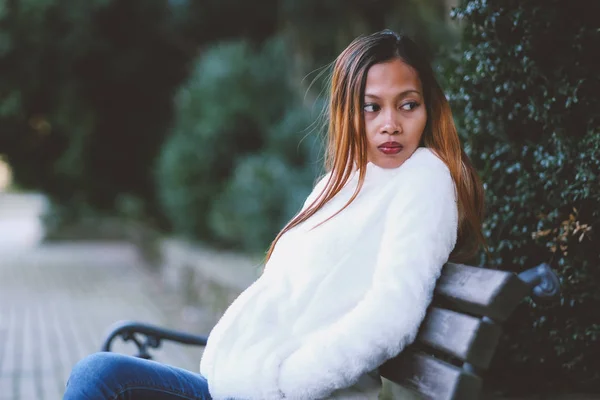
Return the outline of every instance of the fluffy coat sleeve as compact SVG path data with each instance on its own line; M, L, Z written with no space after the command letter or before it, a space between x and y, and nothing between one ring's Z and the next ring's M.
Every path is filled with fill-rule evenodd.
M454 182L445 165L440 164L409 170L404 173L385 214L386 220L371 286L366 295L355 307L332 325L307 337L303 345L283 361L279 370L278 389L286 399L321 399L340 389L351 386L364 374L376 369L385 361L395 356L414 340L432 296L436 281L456 242L458 223L458 215Z

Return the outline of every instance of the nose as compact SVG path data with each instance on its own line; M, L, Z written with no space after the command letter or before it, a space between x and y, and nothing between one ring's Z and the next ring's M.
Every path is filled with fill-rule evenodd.
M383 116L384 118L380 133L384 134L388 134L392 135L402 133L402 128L396 110L392 110L388 109L386 113L385 112Z

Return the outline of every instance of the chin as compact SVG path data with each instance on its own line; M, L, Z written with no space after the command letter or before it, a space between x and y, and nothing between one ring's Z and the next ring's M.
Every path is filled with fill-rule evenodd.
M381 168L388 169L392 169L400 167L406 160L408 158L404 157L395 157L393 158L381 159L372 161L375 165Z
M375 150L371 155L373 156L369 157L370 162L379 167L385 169L392 169L400 167L407 159L409 159L416 150L416 148L409 149L405 148L397 154L391 155L382 154L379 150Z

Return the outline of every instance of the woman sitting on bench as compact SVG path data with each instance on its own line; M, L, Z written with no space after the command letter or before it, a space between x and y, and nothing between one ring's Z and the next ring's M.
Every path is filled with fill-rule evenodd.
M201 375L148 360L110 353L93 354L76 365L69 380L64 399L324 399L377 399L382 384L377 367L400 352L413 341L424 317L443 265L451 258L455 262L472 256L483 242L481 224L483 205L483 188L459 142L449 105L427 61L412 40L388 30L355 39L335 61L331 81L326 174L316 185L300 212L282 230L271 245L263 274L234 301L211 332L200 365Z

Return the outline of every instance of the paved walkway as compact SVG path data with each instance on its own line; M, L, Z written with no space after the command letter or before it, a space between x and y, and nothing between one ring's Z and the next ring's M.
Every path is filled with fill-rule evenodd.
M137 320L165 326L177 327L178 322L174 320L176 304L171 301L151 274L145 270L132 246L120 243L95 243L34 245L41 235L39 226L32 222L33 215L24 211L33 208L11 198L9 202L0 192L0 400L53 400L62 398L63 389L71 369L77 361L89 354L98 351L108 328L118 320ZM202 350L165 343L156 354L156 360L197 372ZM133 344L119 342L114 350L133 355ZM15 208L11 211L6 206L10 203Z

